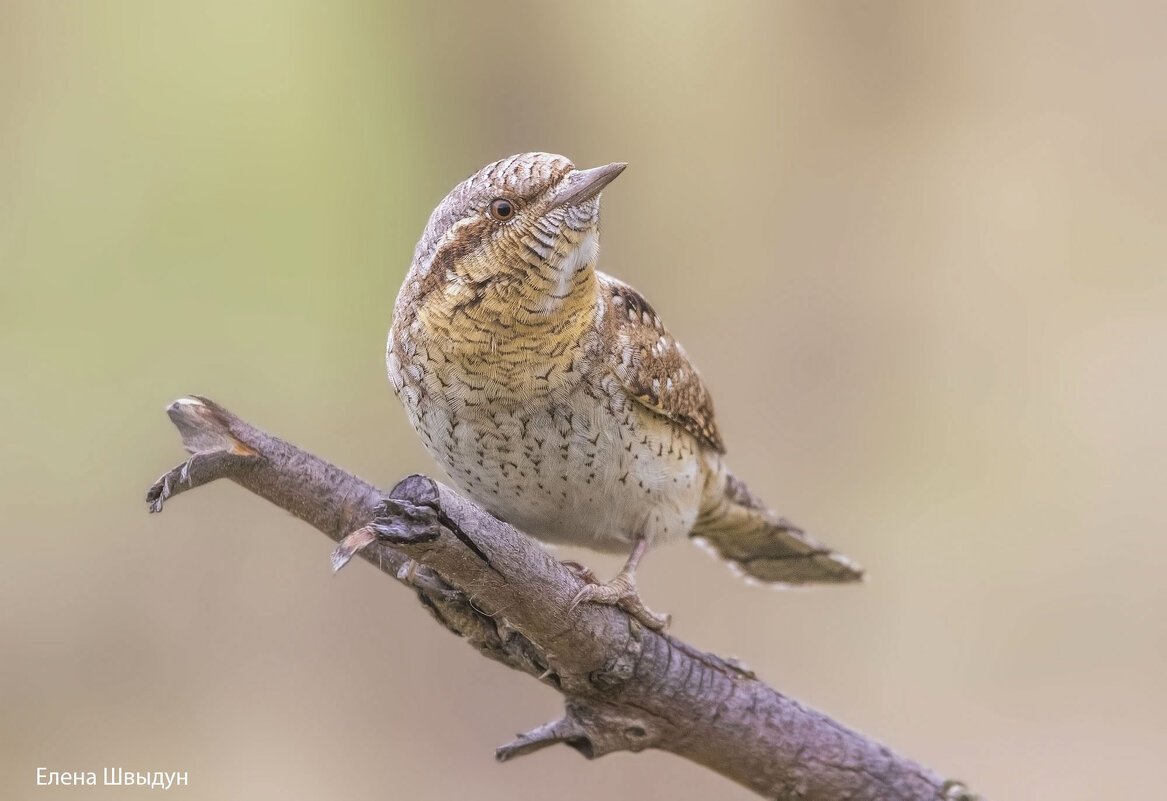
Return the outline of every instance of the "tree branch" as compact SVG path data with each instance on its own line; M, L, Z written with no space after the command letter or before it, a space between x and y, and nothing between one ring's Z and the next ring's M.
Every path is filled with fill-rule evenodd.
M586 604L570 609L582 580L524 535L444 485L418 474L404 479L387 495L349 473L253 427L206 398L190 397L174 402L167 411L192 457L160 478L146 494L151 512L160 512L167 498L223 477L230 479L302 519L339 543L332 557L337 570L356 554L412 587L437 620L487 656L555 688L565 695L565 718L536 728L495 752L501 762L558 743L566 743L590 759L615 751L666 750L707 767L769 798L810 800L867 799L970 801L975 798L961 783L947 780L776 691L737 664L700 651L668 635L648 630L619 608Z

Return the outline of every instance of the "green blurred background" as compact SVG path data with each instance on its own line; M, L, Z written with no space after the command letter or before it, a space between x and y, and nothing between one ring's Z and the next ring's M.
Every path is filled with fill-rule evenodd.
M654 553L640 575L649 605L672 612L679 637L745 661L776 686L997 800L1155 797L1161 790L1166 745L1167 383L1167 8L1163 4L1023 3L346 3L4 2L0 6L0 352L2 408L0 618L0 797L124 797L131 789L36 788L35 769L189 771L191 797L214 799L750 798L711 773L665 754L615 755L592 765L564 747L499 767L491 749L561 710L554 692L484 660L433 624L408 593L364 564L331 576L326 539L231 484L211 485L147 517L144 489L183 455L162 408L185 392L206 393L257 424L388 487L404 473L435 470L409 428L383 374L383 342L397 288L430 210L455 183L487 161L529 148L563 152L584 167L621 159L632 166L605 194L603 268L645 290L712 386L733 466L759 494L870 569L865 587L780 594L749 587L685 544ZM607 574L619 560L571 551Z

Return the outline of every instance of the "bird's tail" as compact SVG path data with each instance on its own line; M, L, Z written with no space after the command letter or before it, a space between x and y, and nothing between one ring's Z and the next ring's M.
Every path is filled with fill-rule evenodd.
M710 545L718 554L751 578L767 583L795 585L851 582L863 579L863 570L849 559L819 542L772 511L719 462L709 481L698 518L691 536Z

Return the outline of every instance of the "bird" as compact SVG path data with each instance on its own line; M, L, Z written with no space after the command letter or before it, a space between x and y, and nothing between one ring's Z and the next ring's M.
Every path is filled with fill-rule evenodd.
M670 619L647 608L639 597L635 572L648 549L688 537L706 545L748 579L777 586L852 582L863 578L863 569L777 514L730 472L710 393L691 360L644 296L630 285L598 270L600 193L627 168L622 162L580 170L564 155L536 152L513 155L485 166L453 188L430 215L395 302L385 353L390 383L426 449L460 490L490 513L543 542L627 554L625 566L607 583L579 563L568 564L585 582L572 602L618 605L655 631L665 627Z

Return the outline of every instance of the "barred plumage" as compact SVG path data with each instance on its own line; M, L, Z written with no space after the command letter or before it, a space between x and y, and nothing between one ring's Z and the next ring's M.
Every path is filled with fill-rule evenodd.
M393 386L428 450L461 489L493 513L540 539L632 553L628 566L613 582L589 585L577 600L622 603L652 626L663 625L635 596L634 569L647 546L691 535L701 537L747 573L763 581L797 583L852 581L862 572L770 511L731 476L722 459L725 449L714 418L712 399L694 366L643 296L627 284L597 271L599 192L625 168L620 164L579 171L563 156L528 152L490 164L452 190L431 215L397 300L387 347L387 366Z

